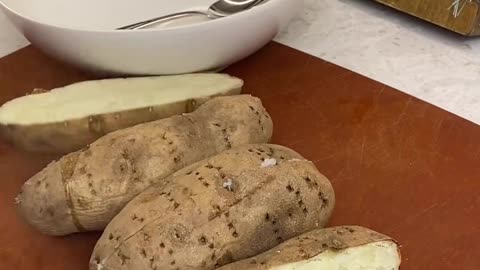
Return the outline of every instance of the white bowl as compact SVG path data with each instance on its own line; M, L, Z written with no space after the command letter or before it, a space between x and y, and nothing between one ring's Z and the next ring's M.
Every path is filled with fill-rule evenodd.
M302 8L304 0L272 0L249 10L224 18L185 25L139 30L113 30L119 27L147 19L180 11L195 9L206 9L214 0L78 0L0 0L0 5L14 24L32 44L52 56L82 68L99 72L134 75L152 75L190 73L215 69L229 65L250 55L268 43Z

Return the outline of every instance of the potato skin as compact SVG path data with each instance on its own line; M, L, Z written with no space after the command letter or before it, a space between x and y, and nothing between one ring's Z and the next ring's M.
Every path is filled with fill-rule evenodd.
M226 151L208 159L198 162L175 173L162 182L150 187L129 203L109 224L97 244L91 256L90 270L129 269L196 269L209 270L232 262L250 257L267 250L290 238L310 230L323 227L328 221L335 204L334 191L328 179L319 173L313 164L291 150L282 146L265 144L242 146ZM269 161L275 160L278 165L266 167L261 166Z
M396 242L389 237L361 226L341 226L314 230L286 241L278 246L257 256L243 260L218 268L217 270L267 270L280 265L306 260L314 257L329 249L338 250L365 245L371 243L386 241Z
M108 134L86 148L68 155L52 163L25 183L17 199L19 212L28 223L45 234L54 235L64 235L81 231L102 230L115 215L134 197L153 183L161 180L179 169L238 145L267 142L271 139L273 123L258 98L247 95L225 97L218 97L207 102L194 112L140 125Z
M191 99L165 105L154 106L91 116L79 119L73 119L68 121L44 124L26 125L0 124L0 135L13 145L28 152L51 153L66 154L79 150L103 136L111 132L134 126L138 124L149 122L185 113L192 112L201 105L215 96L210 96L206 97ZM242 88L237 88L221 94L226 96L240 94Z

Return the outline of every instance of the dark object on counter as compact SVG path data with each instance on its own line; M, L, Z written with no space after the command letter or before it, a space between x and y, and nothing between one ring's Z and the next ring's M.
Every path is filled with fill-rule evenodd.
M480 5L478 1L464 0L374 0L387 5L396 9L407 13L445 28L466 36L476 36L480 35L480 19L479 15L480 11Z

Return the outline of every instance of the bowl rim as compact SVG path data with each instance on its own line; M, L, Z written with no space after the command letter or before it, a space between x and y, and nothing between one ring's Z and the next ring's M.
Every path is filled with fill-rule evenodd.
M33 19L29 16L24 15L7 6L2 0L0 0L0 6L17 16L32 23L62 30L67 30L77 32L104 33L104 34L121 33L140 33L163 32L169 32L181 30L194 30L198 28L204 28L210 25L222 23L227 24L233 21L242 21L250 17L264 12L269 9L275 9L275 7L281 6L281 3L290 2L297 2L300 4L304 0L268 0L260 5L245 11L225 17L217 19L198 22L193 24L181 25L174 26L163 28L150 28L134 30L118 30L114 29L110 30L97 29L93 29L78 27L79 28L65 26L49 23L39 20Z

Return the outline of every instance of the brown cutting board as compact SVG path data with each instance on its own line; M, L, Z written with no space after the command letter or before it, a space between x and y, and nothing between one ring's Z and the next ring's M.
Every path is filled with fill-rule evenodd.
M261 98L274 119L275 127L273 142L291 147L316 163L320 171L330 178L336 191L337 203L331 225L356 224L366 226L394 237L402 244L403 270L479 270L480 264L480 127L433 106L371 80L321 60L273 42L257 54L226 70L246 81L245 91ZM23 182L55 157L21 153L0 142L0 269L31 270L87 270L89 257L99 233L92 233L60 238L44 236L26 226L16 214L13 201ZM93 77L72 69L48 58L33 48L29 47L0 60L0 104L30 91L35 87L50 88Z

